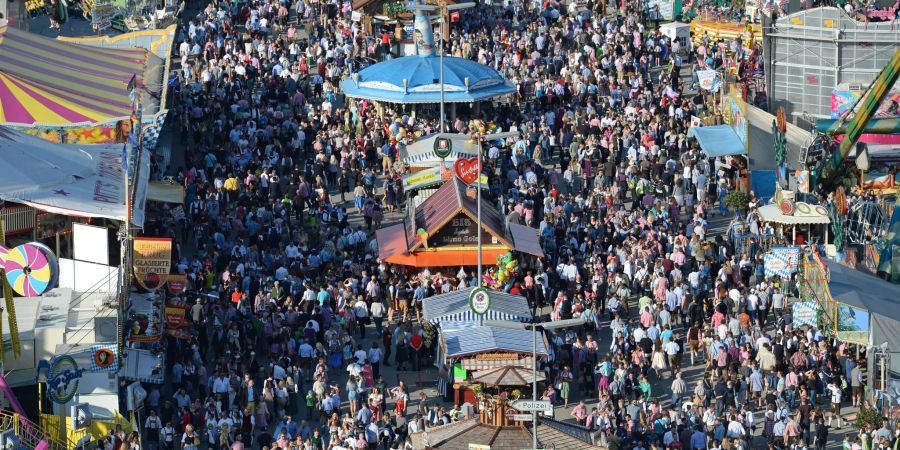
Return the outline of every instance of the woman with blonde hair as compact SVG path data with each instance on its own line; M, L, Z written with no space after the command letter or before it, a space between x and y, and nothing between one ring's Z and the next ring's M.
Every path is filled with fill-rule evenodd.
M200 440L201 440L199 434L195 430L193 424L187 424L181 440L182 450L199 450Z
M661 376L661 372L667 368L666 361L666 356L664 352L662 347L663 347L661 339L657 338L656 342L654 343L654 347L651 359L651 366L654 371L658 380Z
M227 423L223 423L220 428L218 442L219 440L219 446L221 450L229 450L233 442L229 427Z
M350 411L351 415L355 416L357 411L357 405L359 393L359 387L356 380L356 377L350 376L345 386L349 402Z
M285 381L282 380L277 383L277 387L275 388L276 414L278 417L282 417L288 413L286 409L288 404L289 394Z

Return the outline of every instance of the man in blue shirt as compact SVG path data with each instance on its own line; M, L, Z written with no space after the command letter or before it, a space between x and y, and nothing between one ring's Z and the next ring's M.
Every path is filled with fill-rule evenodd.
M707 437L705 433L702 430L698 424L692 434L690 440L690 444L691 450L702 450L706 449Z
M372 416L372 412L365 403L363 404L361 409L357 413L356 420L363 423L363 424L368 425L371 421Z

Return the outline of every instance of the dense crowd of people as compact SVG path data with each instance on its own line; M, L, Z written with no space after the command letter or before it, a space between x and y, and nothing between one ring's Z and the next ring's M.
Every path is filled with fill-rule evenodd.
M549 335L552 357L541 366L549 378L541 397L564 407L577 423L621 442L620 448L746 449L824 447L836 428L847 430L844 448L896 448L895 435L888 428L850 434L840 406L873 407L865 387L861 350L835 341L818 328L793 329L786 284L765 277L758 252L736 254L727 241L708 232L710 217L727 213L723 197L739 185L740 159L708 159L687 134L691 116L722 119L706 95L686 92L682 77L691 67L720 67L757 56L744 42L701 40L702 45L673 42L650 26L643 3L629 1L559 4L552 1L465 10L451 28L446 53L492 66L518 86L514 101L485 102L473 119L522 131L521 137L485 146L485 175L508 221L537 228L546 257L531 263L508 287L554 319L585 318L586 326ZM186 188L185 211L152 217L146 234L176 236L176 269L188 276L192 338L167 338L166 385L150 387L142 443L152 449L412 449L410 434L457 420L462 409L385 378L385 366L419 371L430 365L413 342L434 332L421 321L421 305L435 294L477 284L472 271L418 272L378 260L373 235L382 222L399 220L403 201L400 144L386 129L404 112L387 108L382 117L371 102L342 98L337 82L365 63L397 56L398 44L389 32L368 35L350 17L349 2L264 1L212 2L188 19L179 32L180 87L176 105L185 162L176 175ZM409 135L437 131L436 118L419 117ZM470 132L473 125L463 117L447 125L458 132ZM700 376L685 373L700 364Z

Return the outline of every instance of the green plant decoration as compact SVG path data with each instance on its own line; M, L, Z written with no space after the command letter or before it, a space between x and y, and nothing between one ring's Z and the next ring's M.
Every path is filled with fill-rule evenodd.
M875 429L880 429L884 421L884 417L880 415L877 411L870 409L860 409L855 421L854 424L858 429L863 429L867 425L871 425Z
M392 2L383 4L383 11L386 16L393 19L399 15L407 11L405 5L401 2Z
M435 338L436 332L434 325L426 321L423 325L423 329L424 333L423 338L423 343L425 348L431 348L433 342Z
M727 207L735 211L742 211L746 210L749 204L749 197L746 193L739 191L732 191L726 195L724 200Z

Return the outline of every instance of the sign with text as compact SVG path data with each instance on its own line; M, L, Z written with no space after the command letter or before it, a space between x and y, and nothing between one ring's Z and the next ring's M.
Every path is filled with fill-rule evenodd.
M491 306L491 299L489 291L487 289L480 287L476 287L470 292L469 299L470 306L473 312L479 315L483 315L489 311Z
M785 279L789 279L793 273L799 269L800 247L772 247L769 253L764 256L764 265L765 275L769 277L777 275Z
M792 323L793 327L798 328L805 325L814 326L818 326L818 319L819 307L817 303L813 301L807 302L796 302L792 304Z
M469 186L479 180L479 176L481 173L481 165L478 158L472 158L468 159L457 159L454 164L455 172L458 178Z
M551 405L550 401L542 400L519 400L514 402L512 406L516 409L523 411L546 411L551 409Z
M168 277L167 284L169 291L172 295L181 295L184 291L186 287L187 281L186 275L174 274L170 274Z
M473 245L478 245L478 233L477 222L465 214L459 214L446 224L432 236L430 236L429 241L430 246L434 247L447 246ZM497 244L498 240L485 230L482 231L482 245Z
M137 282L145 289L149 291L155 291L165 285L171 266L172 239L166 238L135 237L133 251L134 265L134 272Z

